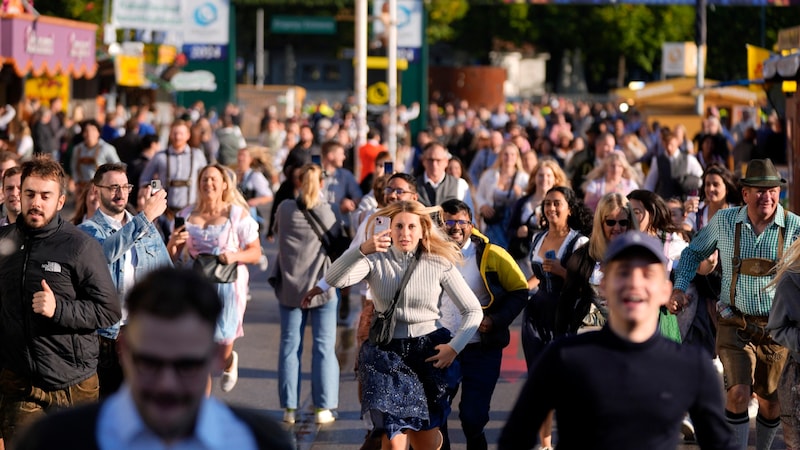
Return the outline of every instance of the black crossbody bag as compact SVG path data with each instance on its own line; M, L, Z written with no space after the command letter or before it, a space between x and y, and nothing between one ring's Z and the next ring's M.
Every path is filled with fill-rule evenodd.
M401 293L406 286L412 273L421 257L422 249L420 244L414 258L406 270L399 286L395 294L391 304L387 310L383 312L376 312L371 323L369 331L369 342L378 346L383 346L389 343L392 339L396 321L394 314L395 309Z

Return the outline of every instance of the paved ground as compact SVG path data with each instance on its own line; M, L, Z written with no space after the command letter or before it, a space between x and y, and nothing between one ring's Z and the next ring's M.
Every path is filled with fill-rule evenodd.
M266 282L266 274L254 268L252 272L252 296L245 319L245 336L235 344L240 356L240 377L238 386L230 393L222 393L215 384L214 393L226 401L255 408L264 412L277 420L281 420L282 416L277 396L277 361L279 326L277 301L272 290ZM365 431L360 419L355 377L352 369L354 360L354 324L358 314L358 302L353 301L350 316L339 325L337 351L341 369L338 420L332 424L319 426L313 423L310 400L310 348L304 351L301 419L291 429L296 437L299 449L323 450L328 449L357 449L362 443ZM495 443L525 378L525 361L519 341L519 327L513 327L512 344L505 349L501 377L492 401L491 420L487 428L488 442ZM450 418L449 425L453 450L464 450L466 446L458 421L457 398ZM679 446L679 450L688 450L698 448L694 443ZM274 245L266 245L271 262L275 254ZM785 449L779 436L773 449ZM490 448L496 448L493 443Z
M245 336L237 341L235 347L240 356L239 382L233 392L223 393L215 382L213 394L228 402L254 408L280 421L282 416L277 395L277 373L279 325L277 299L266 281L267 275L256 268L251 268L251 299L245 318ZM304 351L302 395L300 417L295 425L287 428L294 434L299 450L357 449L363 441L365 430L359 418L360 412L353 366L355 356L354 337L354 325L358 316L360 304L353 298L350 316L338 326L337 353L341 366L338 418L333 424L318 426L313 423L310 398L310 345ZM512 343L505 349L501 374L493 399L489 423L486 430L491 449L495 447L502 427L524 382L526 368L519 337L519 324L512 327ZM466 450L466 444L458 420L457 397L448 424L453 450ZM276 255L275 244L265 244L266 251L271 263ZM73 204L67 204L61 216L71 218ZM772 449L785 450L780 433ZM693 450L699 448L696 444L688 443L675 450ZM751 419L751 449L754 449L754 419Z

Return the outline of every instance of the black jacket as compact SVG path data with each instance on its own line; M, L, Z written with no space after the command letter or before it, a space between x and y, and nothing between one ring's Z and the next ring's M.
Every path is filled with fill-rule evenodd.
M568 334L576 334L586 316L590 312L595 294L594 289L589 281L593 273L596 262L589 254L589 242L587 244L575 250L567 261L565 268L567 272L564 288L561 292L555 318L555 336L559 337Z
M99 242L57 216L41 229L34 230L27 227L21 217L14 226L0 228L0 334L0 365L22 377L30 379L32 384L46 390L62 389L76 384L92 376L96 371L99 349L95 330L113 325L121 319L120 304ZM32 312L32 300L34 293L42 290L42 279L46 280L56 299L56 308L53 318Z

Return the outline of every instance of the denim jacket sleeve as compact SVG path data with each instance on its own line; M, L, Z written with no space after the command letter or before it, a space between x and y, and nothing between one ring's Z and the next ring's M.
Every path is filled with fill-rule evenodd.
M101 245L108 264L114 264L128 251L136 245L138 240L142 242L144 253L139 254L140 265L144 264L152 268L170 264L170 260L160 234L153 223L148 220L142 212L131 218L125 225L116 232L102 219L98 219L96 216L78 226L97 240Z

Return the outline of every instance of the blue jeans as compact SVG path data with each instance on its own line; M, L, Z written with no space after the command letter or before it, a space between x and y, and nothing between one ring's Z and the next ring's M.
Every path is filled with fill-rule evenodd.
M484 429L490 418L489 413L492 396L500 373L502 358L502 348L482 349L479 343L468 344L459 355L462 393L459 408L459 416L461 424L467 443L467 449L486 449L487 445L484 433Z
M306 325L310 320L313 341L311 377L312 381L312 399L316 408L333 409L338 408L339 366L335 350L337 323L338 300L335 294L325 305L309 309L293 308L280 305L281 334L280 341L278 373L278 387L281 408L297 409L300 397L301 363L303 344L303 338Z

